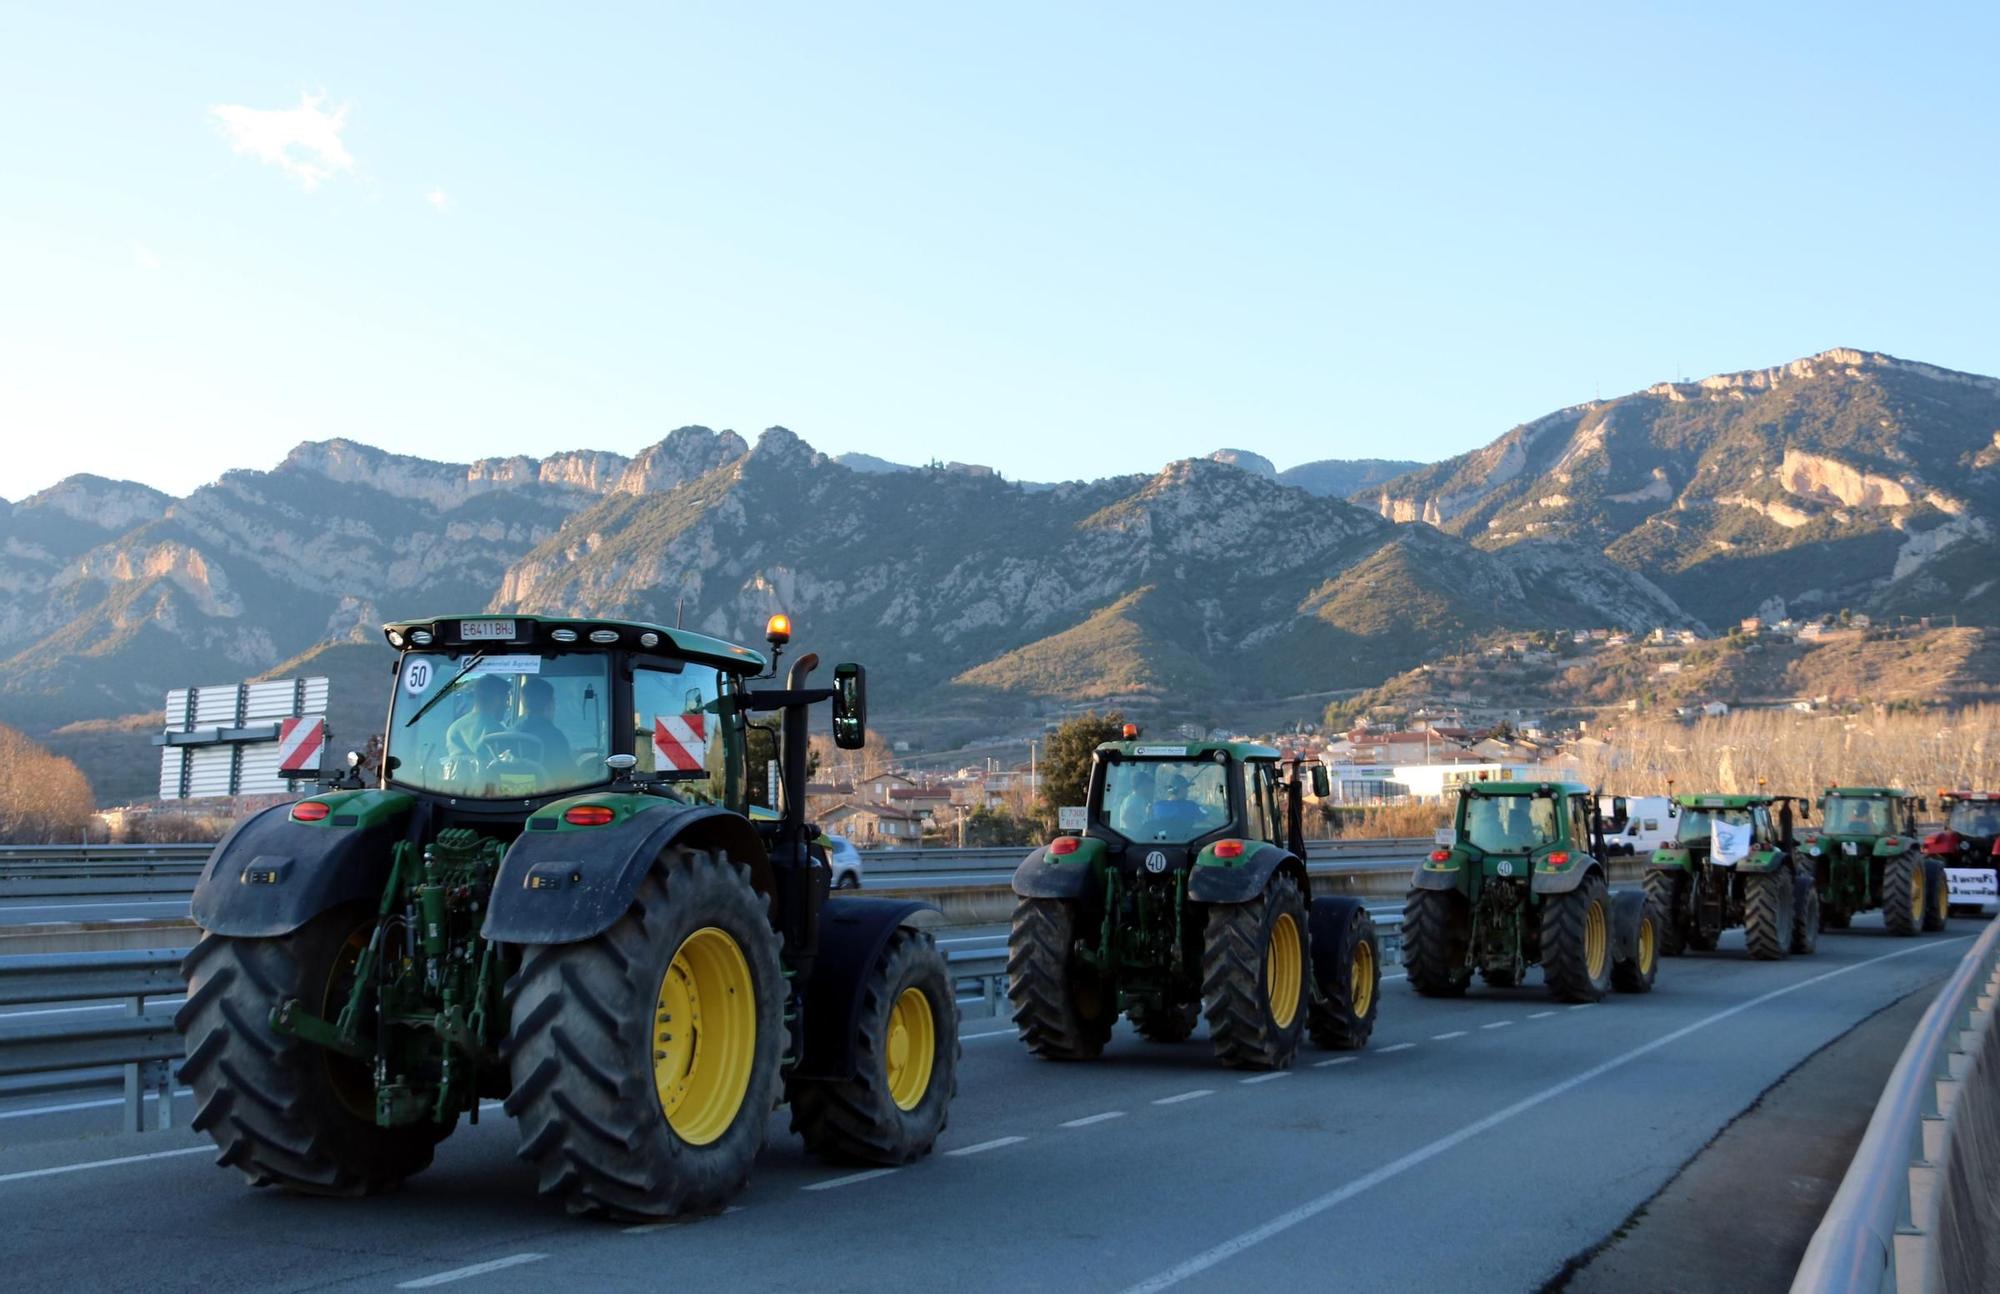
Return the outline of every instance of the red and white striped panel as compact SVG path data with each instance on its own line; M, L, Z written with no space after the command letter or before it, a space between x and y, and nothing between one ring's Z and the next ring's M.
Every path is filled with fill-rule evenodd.
M300 771L318 768L325 737L325 721L323 717L287 717L280 725L278 767L282 770Z
M699 771L705 769L708 743L707 716L698 712L668 716L656 716L653 738L656 771Z

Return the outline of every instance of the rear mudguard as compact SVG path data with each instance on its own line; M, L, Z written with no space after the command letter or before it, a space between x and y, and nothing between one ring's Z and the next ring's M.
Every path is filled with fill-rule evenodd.
M1413 874L1411 884L1412 890L1459 890L1463 888L1466 868L1459 855L1455 853L1450 859L1443 861L1428 860L1418 865Z
M1787 860L1785 855L1779 849L1753 852L1735 864L1735 870L1742 875L1755 875L1768 874L1780 870Z
M560 804L541 811L503 857L482 931L488 940L518 944L560 944L590 939L610 927L629 907L643 877L666 847L678 843L724 853L734 862L749 866L753 886L762 894L772 894L772 868L760 837L747 818L716 807L661 799L601 827L534 829L534 820L560 821Z
M1536 862L1532 873L1531 890L1538 895L1556 895L1570 892L1578 888L1587 876L1595 876L1602 880L1605 875L1603 867L1594 861L1589 861L1581 866L1572 864L1561 869L1546 869L1542 863Z
M1304 898L1310 899L1309 882L1302 863L1287 851L1266 842L1257 842L1249 846L1242 855L1233 859L1217 858L1212 844L1200 851L1189 871L1187 897L1190 901L1219 904L1231 904L1247 902L1262 895L1273 875L1282 869L1293 874Z
M1614 963L1628 963L1637 960L1640 925L1646 909L1647 897L1644 889L1628 888L1615 891L1611 894L1612 912L1612 953Z
M826 899L821 913L819 950L804 992L803 1051L795 1072L800 1077L844 1080L857 1072L860 1023L869 977L894 934L918 912L939 910L933 905L913 900L874 898L833 897Z
M1107 853L1106 841L1086 837L1081 840L1076 852L1066 855L1051 855L1046 846L1034 850L1018 867L1012 878L1012 887L1017 897L1071 899L1096 892L1097 865Z
M1354 912L1365 907L1359 898L1344 896L1330 896L1311 900L1308 916L1313 983L1323 997L1343 998L1348 978L1348 967L1351 950L1348 946Z
M1646 864L1646 871L1671 871L1685 873L1692 871L1691 857L1689 850L1674 848L1654 850Z
M245 938L271 938L291 933L322 912L351 901L378 905L389 875L393 847L405 832L413 799L407 795L373 790L315 796L332 808L328 817L312 824L292 821L290 803L274 806L237 823L213 851L191 898L191 913L196 924L206 933Z

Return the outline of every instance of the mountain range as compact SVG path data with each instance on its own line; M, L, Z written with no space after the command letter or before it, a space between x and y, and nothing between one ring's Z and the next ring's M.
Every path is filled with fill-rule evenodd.
M928 747L1037 723L1053 707L1106 702L1208 723L1296 699L1300 718L1316 714L1328 692L1366 687L1492 631L1586 626L1721 626L1781 601L1795 610L1954 611L1975 623L1994 623L1993 526L2000 516L2000 382L1861 351L1837 350L1788 364L1571 407L1509 431L1484 448L1435 465L1327 460L1280 472L1248 450L1174 463L1156 473L1049 484L1012 483L981 467L829 459L783 427L757 437L686 426L634 457L595 451L441 464L340 440L299 445L272 471L233 471L182 499L98 476L78 476L0 511L0 716L61 751L139 727L168 687L310 671L335 677L335 732L350 745L379 723L389 656L377 628L387 618L479 609L623 616L674 623L753 643L770 611L792 613L804 648L869 663L877 722ZM151 752L134 738L137 773L94 774L107 798L141 793Z

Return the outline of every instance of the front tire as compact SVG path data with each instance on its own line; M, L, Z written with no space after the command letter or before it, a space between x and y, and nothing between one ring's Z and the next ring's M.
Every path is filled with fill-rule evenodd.
M1110 1037L1118 1012L1114 988L1075 955L1078 904L1068 900L1026 897L1017 903L1009 938L1008 995L1014 1007L1014 1019L1021 1041L1030 1053L1045 1060L1092 1060L1099 1056Z
M1401 932L1401 956L1410 985L1420 995L1430 997L1459 997L1465 993L1472 975L1465 963L1469 944L1469 907L1457 890L1412 890L1407 897Z
M1745 876L1744 916L1745 946L1751 960L1782 960L1789 953L1793 932L1796 887L1792 877L1782 870Z
M1927 915L1926 870L1921 859L1914 854L1906 853L1890 860L1885 866L1881 894L1881 903L1885 928L1894 936L1911 937L1918 933Z
M515 1085L504 1106L521 1128L520 1157L537 1167L541 1193L562 1198L570 1213L652 1219L719 1208L744 1186L763 1142L769 1113L776 1103L785 1034L779 940L746 873L725 856L676 848L666 849L641 882L624 915L603 933L578 943L528 947L506 990L512 1028L506 1050Z
M1680 956L1685 946L1682 923L1684 906L1682 899L1687 882L1684 876L1674 872L1656 869L1646 872L1644 883L1649 905L1655 912L1659 954L1666 956Z
M1345 944L1347 955L1334 976L1341 982L1321 983L1310 1004L1308 1026L1313 1042L1322 1049L1357 1050L1366 1047L1379 1014L1381 953L1375 925L1368 911L1357 907L1350 921Z
M1621 992L1638 994L1652 991L1657 975L1659 951L1659 913L1649 900L1639 907L1639 927L1633 937L1633 957L1614 961L1612 973L1613 987Z
M1546 987L1557 1000L1572 1003L1600 1002L1609 990L1612 964L1612 915L1606 883L1595 874L1584 878L1574 890L1544 900L1541 948Z
M373 931L374 913L350 905L323 913L290 934L269 939L205 935L182 963L189 993L174 1022L185 1039L186 1059L179 1071L196 1096L192 1128L209 1134L220 1150L217 1163L238 1168L252 1185L326 1196L361 1196L384 1191L430 1165L436 1143L452 1130L429 1122L385 1129L374 1123L372 1076L366 1064L269 1029L270 1012L288 999L297 999L322 1019L335 1019L347 1000L355 958Z
M956 1091L956 1065L961 1053L956 1006L948 964L928 932L899 927L871 970L864 988L857 1026L857 1074L845 1080L794 1078L787 1085L792 1130L801 1136L808 1150L829 1161L890 1166L910 1163L928 1153L947 1124L949 1104Z
M1816 952L1818 935L1822 927L1821 904L1815 879L1810 872L1801 871L1796 881L1793 912L1793 923L1790 940L1790 952L1795 955L1809 955Z
M1281 872L1270 878L1263 895L1246 903L1210 905L1202 952L1202 987L1211 1043L1218 1060L1229 1067L1272 1070L1289 1067L1298 1051L1309 1012L1310 953L1306 906L1293 878Z
M1925 933L1943 932L1947 927L1949 908L1949 887L1943 864L1934 860L1926 859L1924 863L1928 904L1922 927Z

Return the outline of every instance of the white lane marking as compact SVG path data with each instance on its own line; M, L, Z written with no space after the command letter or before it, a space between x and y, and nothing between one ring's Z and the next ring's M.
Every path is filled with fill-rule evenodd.
M41 1008L0 1013L0 1019L6 1019L55 1015L78 1014L87 1012L120 1011L127 1009L123 1003L109 1003L98 1005ZM149 1002L159 1005L171 1005L184 1002L184 997L148 998Z
M949 1157L960 1157L973 1155L1026 1141L1025 1136L1008 1136L944 1152Z
M1152 1104L1159 1106L1172 1105L1205 1097L1213 1094L1213 1089L1196 1089L1171 1096L1154 1100Z
M1352 1063L1358 1058L1351 1056L1342 1056L1320 1061L1314 1064L1314 1068L1327 1068Z
M1540 1019L1549 1017L1558 1014L1555 1010L1549 1010L1529 1014L1528 1019Z
M623 1233L630 1235L646 1234L668 1229L678 1229L688 1225L688 1221L676 1220L634 1225L623 1228ZM743 1206L731 1204L721 1211L724 1216L740 1212Z
M1408 1050L1413 1048L1418 1044L1412 1043L1401 1043L1379 1049L1378 1054L1388 1054Z
M172 1150L23 1171L0 1175L0 1184L94 1169L200 1153L215 1153L215 1148L211 1144Z
M1501 1020L1480 1026L1482 1030L1492 1030L1504 1027L1509 1027L1515 1022L1511 1020Z
M1281 1070L1239 1079L1240 1083L1247 1085L1258 1084L1289 1077L1291 1072Z
M1010 1037L1017 1036L1017 1029L1009 1029L968 1035L960 1034L960 1041L965 1042L988 1038L1005 1036Z
M842 1187L879 1178L900 1171L895 1168L876 1168L841 1177L804 1185L801 1189L807 1191L818 1191Z
M124 1097L115 1097L73 1102L50 1106L0 1112L0 1119L12 1119L98 1108L117 1106L124 1104ZM176 1098L193 1096L192 1089L178 1089L173 1093ZM157 1101L157 1093L147 1092L141 1098L146 1101Z
M416 1289L427 1288L454 1282L524 1264L546 1259L548 1255L540 1253L521 1253L400 1283L395 1288L402 1289Z
M1110 1111L1063 1122L1059 1126L1066 1128L1077 1128L1111 1120L1125 1116L1125 1111Z
M1467 1031L1463 1030L1452 1031L1432 1036L1432 1040L1437 1041L1449 1040L1465 1036Z
M1580 1003L1569 1006L1568 1009L1572 1012L1590 1008L1598 1004L1594 1003Z
M1157 1294L1410 1170L1519 1115L1695 1033L1764 1004L1874 964L1970 940L1971 935L1905 948L1838 968L1758 996L1691 1023L1532 1094L1347 1183L1128 1288L1125 1294Z
M1382 983L1407 979L1407 973L1399 973L1392 975L1385 975L1380 977Z

